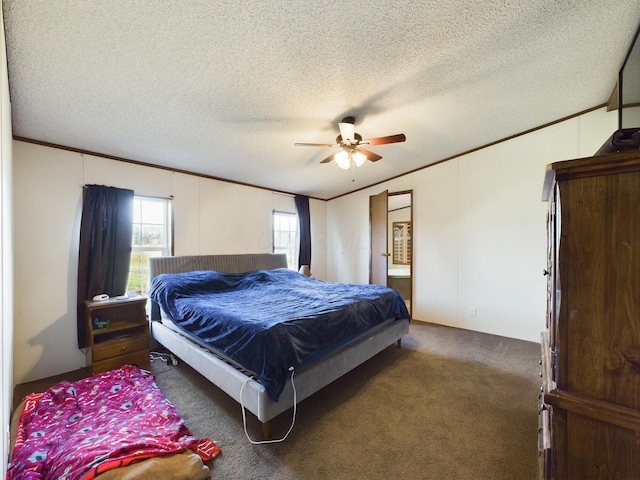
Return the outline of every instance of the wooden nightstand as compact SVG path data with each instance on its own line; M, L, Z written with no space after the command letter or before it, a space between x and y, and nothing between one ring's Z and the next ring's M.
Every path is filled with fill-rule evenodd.
M124 299L115 298L102 301L85 301L85 316L87 324L87 345L91 353L91 374L101 373L128 364L138 365L142 368L149 368L149 348L150 342L148 322L146 316L145 308L147 297L140 296Z

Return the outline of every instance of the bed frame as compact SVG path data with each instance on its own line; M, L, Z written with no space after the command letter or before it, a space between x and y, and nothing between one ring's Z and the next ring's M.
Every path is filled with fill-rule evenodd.
M269 421L293 406L293 392L290 379L286 383L278 402L273 401L260 383L187 337L162 324L158 305L152 302L151 317L151 335L155 340L241 404L261 421L265 440L269 438ZM311 364L296 370L294 379L297 401L301 401L369 359L395 342L400 347L402 337L409 331L409 318L397 321L390 320L358 337ZM149 258L150 278L162 273L176 273L199 270L215 270L225 273L238 273L262 269L287 268L287 263L285 254L239 254L235 255L216 255ZM240 395L243 388L242 401Z

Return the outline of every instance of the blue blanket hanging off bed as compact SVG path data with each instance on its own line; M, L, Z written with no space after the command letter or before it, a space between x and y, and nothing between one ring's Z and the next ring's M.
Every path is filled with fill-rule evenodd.
M396 290L377 285L344 284L313 279L285 268L237 274L227 274L211 270L171 274L161 274L153 278L149 294L171 320L184 331L196 336L224 356L239 364L258 378L272 398L277 401L287 379L289 367L302 367L369 329L390 319L397 320L410 317L404 301Z

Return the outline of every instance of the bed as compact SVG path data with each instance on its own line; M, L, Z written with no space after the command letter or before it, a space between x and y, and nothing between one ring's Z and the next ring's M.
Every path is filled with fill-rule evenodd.
M202 276L205 283L228 282L233 284L250 282L251 291L235 304L248 304L242 311L262 311L265 305L287 304L270 296L252 308L248 303L255 297L258 284L270 284L283 278L285 282L302 283L306 300L297 304L296 309L317 303L317 297L306 297L307 293L325 285L340 288L344 285L312 279L287 268L286 256L282 254L238 254L150 258L151 298L151 335L159 343L237 401L262 423L263 438L269 439L269 421L393 344L401 345L401 338L408 332L410 320L404 301L397 291L374 285L346 286L365 290L365 296L374 291L380 294L378 299L356 300L338 311L335 305L320 306L320 310L329 310L329 314L322 323L332 325L333 331L323 331L323 343L314 350L304 342L303 351L289 352L284 345L301 343L307 339L281 340L283 331L308 331L309 323L301 326L290 319L274 328L279 332L267 347L255 347L259 359L266 358L265 365L270 361L275 348L283 363L276 369L280 378L264 373L261 364L245 365L235 357L235 345L248 342L247 338L263 336L262 330L232 338L231 347L221 347L194 336L192 330L197 330L205 323L200 312L195 320L187 318L192 312L192 306L178 305L188 291L197 290ZM173 278L187 274L189 279L184 291L173 295L174 303L164 297L171 294ZM363 323L352 317L358 308L368 308L367 314L379 317ZM330 335L334 335L336 325L343 327L347 334L331 339L331 344L326 344ZM304 320L317 317L314 312L302 314ZM217 330L207 338L220 338ZM195 285L190 278L193 273L198 278ZM199 303L218 303L218 298L214 301L204 300ZM340 297L346 298L352 294L343 292ZM358 323L357 328L350 327L351 323ZM294 388L291 380L295 370ZM277 287L271 286L270 295ZM168 279L170 286L163 285Z
M90 480L97 477L101 480L145 480L149 478L165 478L175 480L202 480L210 478L210 471L206 463L220 454L220 448L209 439L194 437L184 423L180 414L158 388L151 373L132 365L125 365L119 368L73 382L62 381L43 392L35 392L27 395L15 411L11 423L11 447L6 480L58 478L63 479Z

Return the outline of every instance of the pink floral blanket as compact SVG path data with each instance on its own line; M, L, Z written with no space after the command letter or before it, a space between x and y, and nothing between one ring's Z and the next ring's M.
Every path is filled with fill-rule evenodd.
M14 449L6 476L7 480L37 479L90 480L105 471L151 457L176 453L189 449L194 451L206 462L220 453L220 449L212 440L195 438L186 426L180 414L159 389L150 373L137 367L128 365L121 368L75 382L61 382L45 392L28 395L19 422Z

